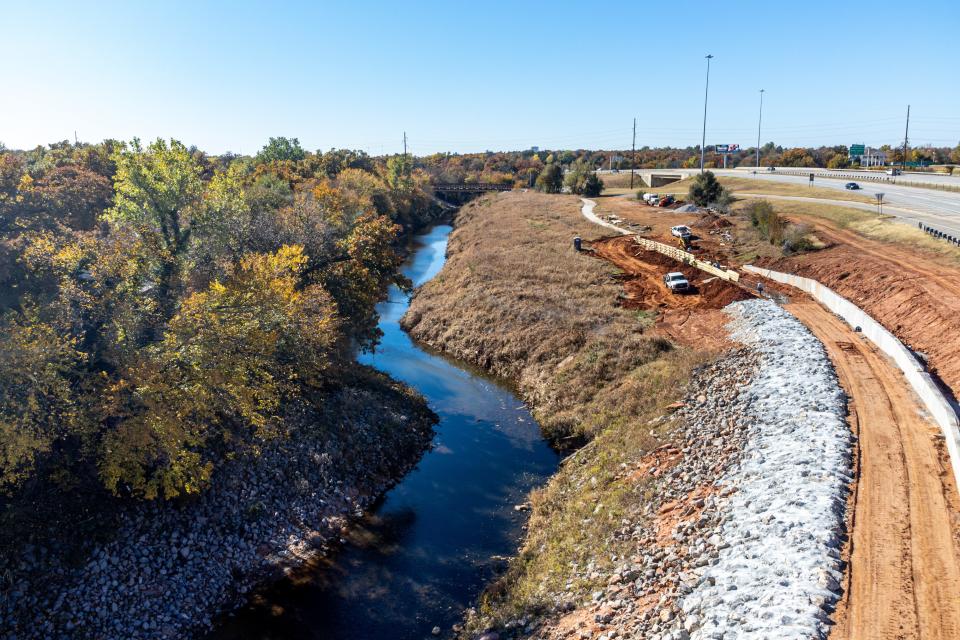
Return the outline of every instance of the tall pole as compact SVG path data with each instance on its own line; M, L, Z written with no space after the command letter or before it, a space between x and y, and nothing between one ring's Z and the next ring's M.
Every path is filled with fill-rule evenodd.
M700 170L702 174L704 170L705 142L705 131L707 112L707 103L709 84L710 61L713 57L711 53L705 56L707 63L706 82L705 93L703 127L703 130L701 148Z
M905 170L906 166L907 151L908 145L909 122L910 116L910 105L908 105L906 123L905 137L904 140L903 153L901 167L901 171Z
M636 119L634 116L633 123L632 152L631 167L631 178L630 187L632 191L634 184L635 165L636 155L635 143L636 133Z
M758 123L758 137L757 139L756 166L758 170L760 167L760 153L761 135L762 113L764 88L759 91L760 95L760 105Z
M405 131L403 134L403 144L404 152L403 150L404 157L406 160L407 152L407 136Z

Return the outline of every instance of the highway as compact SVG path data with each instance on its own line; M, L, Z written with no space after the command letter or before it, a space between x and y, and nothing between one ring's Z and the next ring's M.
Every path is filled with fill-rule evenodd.
M922 223L955 237L960 237L960 192L945 191L920 187L863 181L858 183L861 187L860 193L875 199L878 192L883 194L883 212L896 217L909 224ZM801 176L785 175L777 171L769 172L763 167L759 173L753 173L753 169L738 168L734 169L711 169L716 175L755 179L759 185L764 181L786 182L801 185L810 185L808 175ZM843 191L849 179L818 178L815 174L814 187ZM643 169L642 174L659 173L691 176L699 173L699 169L667 169L657 170ZM945 183L955 183L960 187L960 177L944 176L929 176L929 180L938 178ZM829 171L821 169L790 168L786 170L818 174ZM907 174L901 179L915 181L916 174ZM863 171L864 176L877 174ZM830 204L841 204L831 200ZM850 203L842 203L845 207Z
M884 213L896 216L913 224L920 222L956 237L960 237L960 192L939 191L931 189L866 182L860 182L861 190L858 192L875 199L877 193L883 193L883 205ZM774 172L753 174L750 170L714 170L717 175L725 175L755 179L759 184L763 181L776 181L805 185L809 185L809 178L800 176L778 175ZM820 188L843 190L847 181L815 177L814 185Z

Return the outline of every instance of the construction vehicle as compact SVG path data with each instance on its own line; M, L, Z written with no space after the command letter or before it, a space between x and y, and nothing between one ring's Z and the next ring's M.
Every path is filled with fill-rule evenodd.
M657 206L660 207L667 207L675 202L675 198L671 195L666 195L658 201Z

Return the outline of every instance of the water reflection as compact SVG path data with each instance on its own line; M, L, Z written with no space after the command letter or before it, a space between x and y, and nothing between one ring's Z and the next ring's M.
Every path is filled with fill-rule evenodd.
M397 324L409 304L407 296L396 288L379 308L384 338L376 353L364 355L359 359L420 390L441 418L432 449L415 469L382 500L375 510L352 530L342 550L319 565L305 580L286 580L264 590L211 637L216 638L414 639L427 637L435 624L447 633L493 574L497 556L514 554L521 532L522 517L512 507L556 469L557 456L546 446L532 417L510 390L417 347ZM443 265L450 226L437 226L422 237L403 271L417 286L434 277Z

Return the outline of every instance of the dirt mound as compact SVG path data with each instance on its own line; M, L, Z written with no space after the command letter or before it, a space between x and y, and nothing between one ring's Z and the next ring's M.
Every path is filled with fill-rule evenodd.
M734 224L724 217L713 214L705 214L695 222L690 225L696 229L716 230L732 227Z

